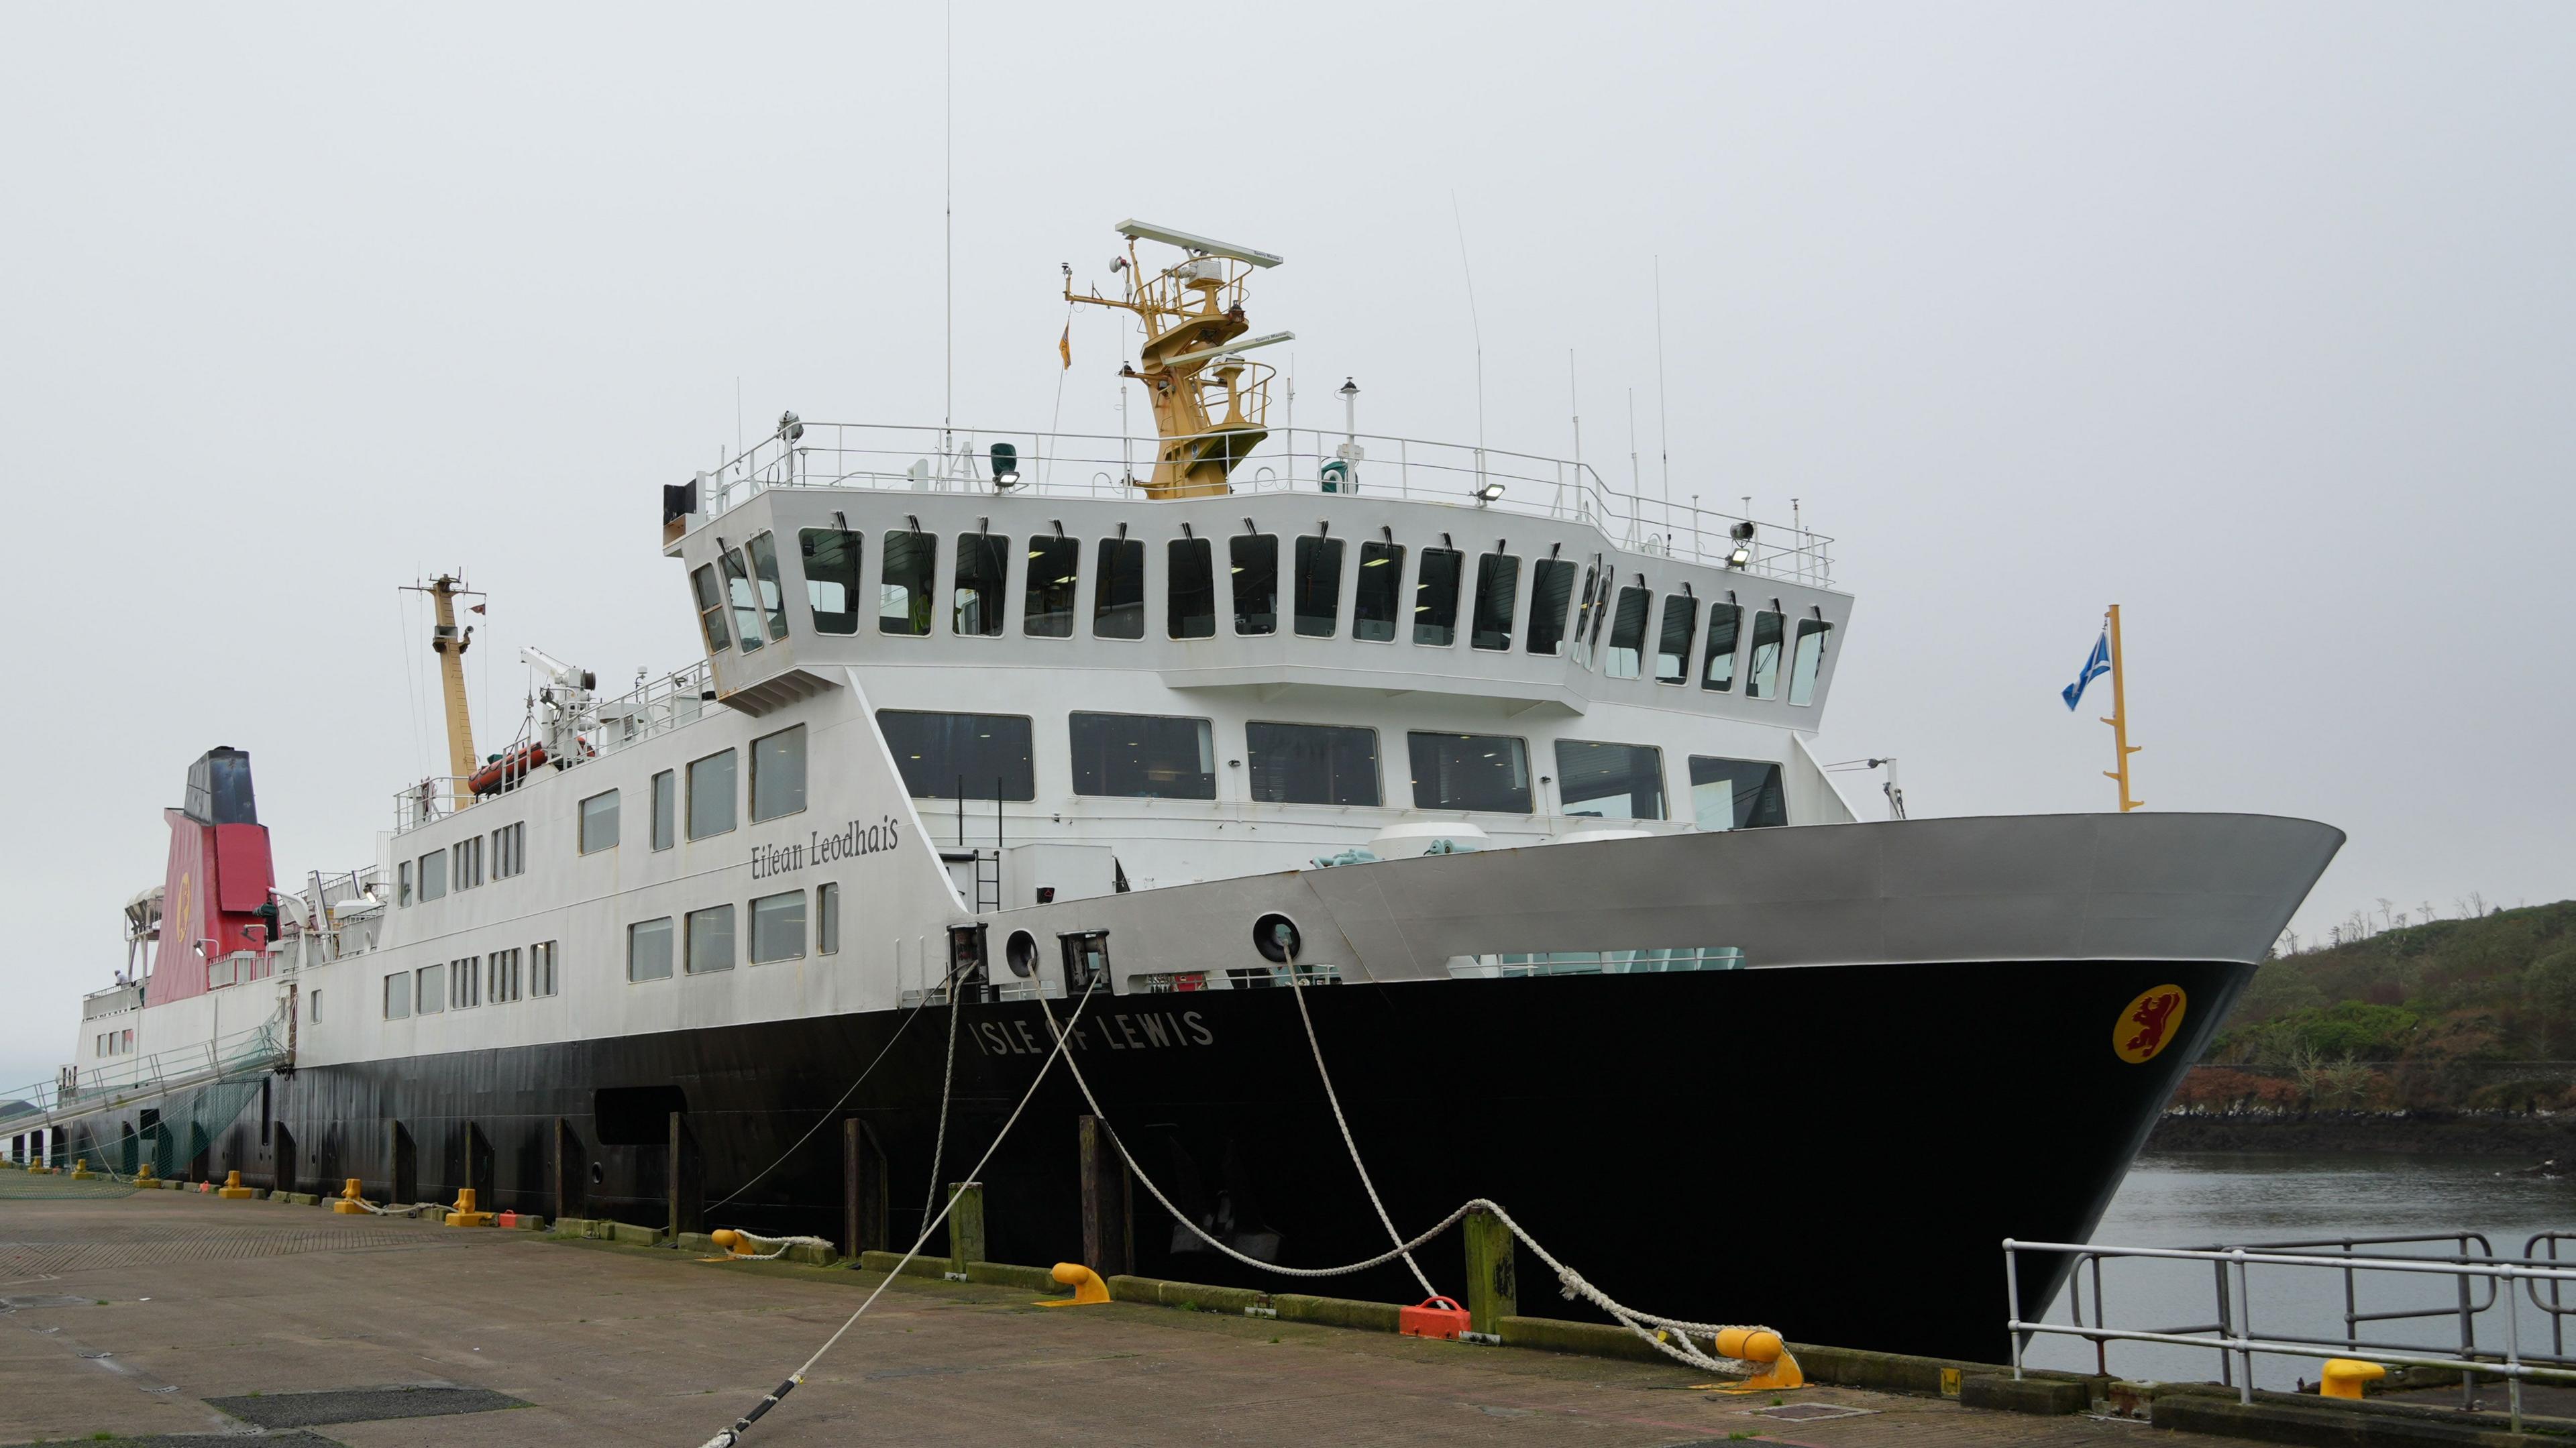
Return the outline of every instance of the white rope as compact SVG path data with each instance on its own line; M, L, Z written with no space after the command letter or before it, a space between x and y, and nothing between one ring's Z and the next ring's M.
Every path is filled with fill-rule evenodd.
M943 1077L942 1097L929 1183L924 1210L926 1216L937 1205L955 1059L955 1044L960 1013L958 997L959 970L953 963L944 988L949 1007L949 1027ZM927 1003L926 992L923 1004Z
M816 1246L835 1249L838 1245L828 1239L812 1236L770 1237L736 1228L732 1229L738 1238L749 1242L777 1244L769 1251L758 1253L735 1252L731 1255L737 1260L775 1260L797 1246Z
M1348 1153L1357 1171L1371 1203L1393 1242L1401 1240L1360 1156L1328 1071L1324 1070L1323 1054L1303 994L1305 987L1290 966L1290 984L1328 1099ZM1440 1296L1409 1251L1399 1246L1403 1259L1428 1298Z
M893 1046L927 1006L928 997L926 991L923 1000L904 1016L896 1031L840 1098L819 1117L815 1124L770 1164L733 1192L703 1210L710 1212L727 1205L750 1190L804 1146L845 1104L890 1052Z

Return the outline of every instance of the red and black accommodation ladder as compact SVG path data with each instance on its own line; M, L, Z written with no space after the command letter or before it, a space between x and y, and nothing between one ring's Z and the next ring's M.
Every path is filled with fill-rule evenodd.
M249 755L238 748L217 747L190 765L185 805L164 811L171 830L163 909L148 998L155 1004L203 994L209 989L209 966L237 952L252 952L266 970L267 950L279 927L268 831L257 822Z

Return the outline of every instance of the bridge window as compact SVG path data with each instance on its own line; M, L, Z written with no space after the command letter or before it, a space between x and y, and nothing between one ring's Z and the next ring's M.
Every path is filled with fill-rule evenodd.
M389 975L383 978L383 1018L389 1020L407 1019L412 1015L413 977L409 971Z
M579 805L578 852L585 855L616 846L619 842L619 791L612 790L582 800Z
M1736 673L1736 662L1742 611L1740 605L1720 600L1710 606L1701 686L1704 690L1723 692L1732 690Z
M1813 702L1813 695L1832 624L1820 618L1799 620L1795 635L1790 679L1786 699L1792 706L1810 706Z
M675 772L666 770L653 775L650 782L650 847L655 851L671 849L676 841L677 778Z
M1268 635L1276 632L1278 588L1278 541L1275 535L1245 535L1229 537L1230 578L1235 632L1239 635Z
M446 976L447 968L444 964L433 964L416 970L415 1015L443 1013L446 1008L447 986Z
M725 651L731 646L730 634L724 619L724 604L713 564L699 566L692 572L692 585L709 654Z
M1268 803L1375 806L1381 803L1376 734L1368 728L1254 722L1246 725L1247 753L1252 799Z
M1666 814L1660 750L1655 747L1561 739L1555 743L1559 797L1564 814L1609 819L1662 819Z
M740 548L726 548L719 553L718 562L730 601L734 629L741 651L747 654L763 647L757 599Z
M1517 601L1520 560L1515 556L1497 552L1481 555L1471 639L1471 647L1482 650L1509 650Z
M1526 742L1516 737L1436 733L1410 733L1408 739L1415 807L1528 814L1532 809Z
M1069 719L1075 792L1081 795L1210 800L1216 798L1212 735L1210 721L1195 718L1074 712Z
M1060 537L1032 538L1025 561L1023 634L1030 637L1066 638L1071 635L1076 603L1080 548L1079 540Z
M879 597L879 628L882 635L923 636L931 632L936 566L936 536L925 532L889 532L883 536Z
M1757 611L1754 622L1746 691L1747 698L1764 699L1776 697L1778 692L1778 673L1783 640L1784 615L1771 611Z
M1450 548L1425 548L1422 553L1414 613L1413 641L1416 645L1445 647L1455 643L1459 595L1463 571L1463 554Z
M883 709L877 713L878 726L906 784L908 794L913 798L1034 799L1032 721L1026 716L937 713Z
M1559 558L1538 559L1533 566L1533 597L1527 631L1527 651L1532 654L1552 656L1560 653L1565 633L1568 610L1573 597L1577 567L1573 562Z
M1354 638L1362 641L1391 642L1396 638L1406 547L1385 542L1364 542L1360 551L1360 569L1355 591Z
M771 532L764 532L748 540L745 544L761 612L765 618L769 637L773 641L788 638L788 625L783 604L783 593L774 537Z
M862 533L832 529L805 529L799 534L800 552L814 626L820 634L850 635L858 631L860 584L864 540Z
M1096 637L1115 639L1141 639L1143 635L1146 561L1143 540L1104 538L1099 543L1094 616Z
M1781 766L1772 762L1693 756L1689 760L1693 814L1700 829L1713 830L1787 825Z
M670 979L673 962L673 920L667 917L630 924L627 953L627 976L630 982Z
M688 839L695 840L732 831L736 824L736 751L728 749L692 762L687 766L687 789Z
M1215 588L1211 545L1208 539L1191 537L1167 541L1167 632L1174 639L1212 638L1215 630Z
M1323 536L1302 536L1297 539L1295 552L1296 580L1294 602L1295 632L1303 637L1332 637L1338 629L1338 603L1345 548L1344 540Z
M1688 683L1689 657L1697 620L1697 601L1686 592L1667 595L1663 607L1655 674L1657 683L1679 685Z
M692 975L729 971L735 965L734 907L729 903L687 913L686 918L686 971Z
M752 899L750 906L750 960L753 965L800 958L805 950L805 895L801 890Z
M1606 658L1606 675L1611 678L1632 679L1641 675L1641 657L1651 602L1650 591L1640 585L1619 589L1614 618L1610 627L1611 639Z
M427 853L420 858L420 897L424 902L443 898L448 889L448 856L445 849Z
M805 807L806 785L806 729L800 725L753 740L751 762L750 814L753 822L762 822L801 812Z
M979 533L958 536L955 584L952 596L952 630L960 637L1000 637L1004 629L1009 537Z

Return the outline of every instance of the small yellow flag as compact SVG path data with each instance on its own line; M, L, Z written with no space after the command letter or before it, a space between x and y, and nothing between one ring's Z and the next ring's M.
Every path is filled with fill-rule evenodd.
M1070 325L1068 320L1063 334L1060 338L1059 349L1063 370L1069 370L1071 365L1070 340Z

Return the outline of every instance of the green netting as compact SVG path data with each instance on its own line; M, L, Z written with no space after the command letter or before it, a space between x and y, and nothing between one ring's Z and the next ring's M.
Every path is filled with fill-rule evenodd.
M129 1179L148 1163L154 1176L167 1179L186 1174L259 1093L262 1073L239 1079L220 1080L174 1092L147 1108L158 1114L148 1130L140 1126L141 1112L130 1118L93 1117L62 1123L57 1129L47 1163L67 1171L84 1160L93 1172Z
M76 1180L66 1174L40 1175L18 1170L0 1171L0 1201L117 1197L129 1195L137 1189L130 1184L103 1177L92 1180Z

